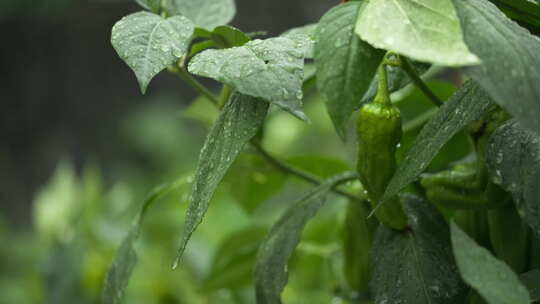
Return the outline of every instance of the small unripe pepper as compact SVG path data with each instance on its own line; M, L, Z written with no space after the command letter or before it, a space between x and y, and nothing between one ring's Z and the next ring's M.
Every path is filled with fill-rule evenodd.
M391 103L387 86L386 68L382 64L379 70L379 86L377 94L373 102L365 105L360 109L357 122L358 156L357 168L361 182L367 192L371 203L374 208L379 204L386 188L396 169L396 161L395 154L401 138L402 132L401 114L398 108ZM386 201L376 209L375 214L380 221L389 227L401 230L407 226L407 218L397 196Z

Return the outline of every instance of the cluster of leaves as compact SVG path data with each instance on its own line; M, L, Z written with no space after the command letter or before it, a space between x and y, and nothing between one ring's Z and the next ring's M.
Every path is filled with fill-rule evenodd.
M341 184L357 180L357 174L344 168L332 176L317 174L301 165L276 159L263 148L265 123L268 115L277 109L285 111L301 120L309 120L303 109L304 94L315 92L325 97L327 111L339 136L346 141L352 114L375 96L379 80L375 73L382 63L389 76L388 85L404 116L404 140L399 153L400 163L379 204L399 194L408 218L408 228L400 232L379 224L370 251L370 289L361 298L380 303L474 303L485 300L489 303L528 303L538 300L538 239L540 232L540 191L534 184L540 176L540 59L540 40L536 35L540 18L540 3L528 0L498 1L478 0L374 0L350 1L337 5L325 14L318 23L290 30L277 37L258 39L226 24L233 18L236 9L232 0L209 1L179 0L136 0L149 11L132 14L119 21L112 29L112 44L122 59L133 69L144 93L155 75L165 69L177 74L220 110L206 138L194 176L183 234L174 268L178 263L192 235L201 223L217 187L246 146L251 147L260 158L282 173L296 176L316 186L285 210L260 244L254 269L255 300L259 303L278 303L288 280L287 265L306 225L323 205L328 194L334 193L348 199L350 204L359 204L366 200L357 183L356 193ZM108 274L103 299L105 303L119 303L135 263L133 245L139 233L141 221L137 221L123 243ZM436 84L422 81L444 68L460 68L453 73L470 79L449 95ZM522 266L515 266L505 252L511 238L504 238L505 229L524 236ZM218 96L201 85L191 74L214 79L224 85ZM459 169L442 171L463 157L476 168L471 177ZM501 226L504 221L498 219L502 206L516 212L518 225ZM412 81L425 97L405 97ZM438 108L410 100L424 98L440 105L438 95L446 100ZM461 137L471 139L472 145L451 143ZM441 171L432 176L421 177L425 171ZM259 202L274 194L269 190ZM243 194L246 201L257 198ZM430 188L436 179L437 190ZM445 145L455 149L444 152ZM357 296L344 299L359 301ZM159 195L159 190L147 202Z

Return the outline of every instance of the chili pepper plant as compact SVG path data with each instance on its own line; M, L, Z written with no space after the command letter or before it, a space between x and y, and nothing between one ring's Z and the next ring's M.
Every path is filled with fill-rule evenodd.
M208 131L195 171L189 177L159 187L150 194L134 224L118 250L103 287L103 303L120 303L136 262L133 245L139 236L145 212L160 196L181 184L190 183L188 208L172 268L182 267L182 257L213 201L213 193L239 158L251 157L245 180L232 186L248 188L243 200L252 212L279 193L288 175L310 187L297 192L297 200L280 205L279 217L248 243L254 246L254 260L245 266L250 273L249 292L238 298L238 303L307 303L302 294L286 298L288 278L296 272L289 266L307 225L319 219L315 216L326 205L339 205L340 210L331 222L342 231L332 242L337 244L325 258L337 256L337 263L332 262L335 279L320 288L337 303L415 304L486 303L528 304L540 300L540 41L540 4L538 0L381 0L339 1L316 22L295 28L278 35L250 32L227 25L237 12L234 0L136 0L144 9L123 18L112 27L112 45L122 59L133 71L143 94L156 75L163 71L174 74L202 96L197 102L206 102L220 112ZM304 109L315 101L323 104L343 151L352 151L348 160L332 162L324 158L324 142L317 143L321 149L299 163L278 154L267 144L265 128L271 116L284 112L313 128L318 127ZM270 177L256 166L266 166L280 174L273 183L263 182ZM237 244L239 252L230 251L225 259L242 259L243 245ZM216 81L211 87L202 84L202 77ZM224 266L216 275L233 271Z

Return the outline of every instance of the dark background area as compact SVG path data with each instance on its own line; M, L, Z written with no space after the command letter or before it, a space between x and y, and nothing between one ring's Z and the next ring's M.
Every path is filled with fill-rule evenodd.
M163 72L152 82L145 97L140 94L133 73L117 56L110 44L110 30L113 24L123 16L140 9L133 1L123 0L78 1L72 0L1 0L0 5L0 89L0 201L1 215L23 230L30 225L30 209L33 195L49 177L60 159L69 158L78 166L90 159L95 160L102 169L106 177L111 175L108 168L112 163L129 162L144 165L144 157L126 148L119 134L120 122L125 113L142 104L155 101L157 95L171 96L178 100L178 107L195 97L195 93L171 76ZM246 32L265 30L274 36L289 28L317 21L326 10L336 4L338 0L237 0L237 15L231 24Z

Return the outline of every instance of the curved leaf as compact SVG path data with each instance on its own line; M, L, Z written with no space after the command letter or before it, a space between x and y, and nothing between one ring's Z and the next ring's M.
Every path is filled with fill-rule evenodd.
M200 155L188 207L184 229L178 254L173 266L176 267L182 255L191 236L201 222L209 206L210 200L223 177L239 153L248 141L255 136L263 124L268 108L268 103L249 96L243 95L235 92L221 113L206 139Z
M415 140L412 146L396 171L386 190L382 201L394 196L402 189L417 178L427 167L440 150L453 136L467 125L481 118L491 108L493 104L487 93L482 90L476 83L469 81L462 86L438 111L434 116L423 128Z
M321 18L315 34L315 62L317 69L317 84L320 91L324 93L327 99L326 105L330 116L339 135L345 139L345 128L352 114L358 107L359 101L368 89L377 70L384 56L383 52L360 40L354 32L354 24L360 13L362 2L355 1L342 4L332 9Z
M449 231L444 219L435 207L419 197L407 195L402 197L403 205L408 217L410 229L402 231L393 230L383 225L379 226L370 255L371 261L372 277L370 281L370 287L375 303L432 304L462 304L467 293L465 286L461 280L451 251Z
M209 30L213 30L216 26L228 24L234 17L236 13L236 6L234 0L167 0L171 2L167 5L168 11L171 15L183 15L189 19L198 27Z
M128 65L135 73L139 83L142 92L144 93L152 78L168 66L172 64L185 55L194 29L192 22L186 18L181 16L177 16L165 19L160 16L147 12L139 12L124 17L113 26L112 33L111 42L117 53Z
M463 41L460 24L451 0L441 0L437 1L427 0L370 0L360 14L356 26L356 33L364 40L376 47L396 52L417 60L448 66L459 66L475 64L479 63L478 57L471 53Z
M306 224L317 212L324 204L326 194L336 185L352 179L358 178L356 173L343 173L327 180L309 192L297 201L286 210L281 217L273 226L259 249L255 269L255 277L256 299L258 304L281 304L280 295L288 280L287 267L288 260L299 242L302 231Z
M454 0L464 33L465 41L472 51L479 56L482 61L480 66L466 68L465 70L470 77L477 81L494 99L498 104L514 116L525 126L540 134L540 88L538 84L540 80L540 39L532 35L526 30L509 19L491 3L486 0Z
M296 116L302 119L306 119L305 115L302 110L302 89L304 61L304 56L309 42L302 43L297 40L284 37L277 37L264 40L253 40L240 47L220 50L206 50L196 55L190 62L188 68L190 72L200 76L209 77L229 85L243 94L262 98L273 103Z
M489 173L494 183L501 185L503 189L510 192L521 216L536 233L540 236L540 187L537 186L540 179L540 137L535 133L524 128L516 120L510 120L495 131L489 140L486 158Z
M453 222L451 224L451 236L454 255L461 274L466 283L478 291L487 302L491 304L530 304L530 297L527 290L520 281L517 275L504 263L498 260L486 249L478 245L468 236Z

